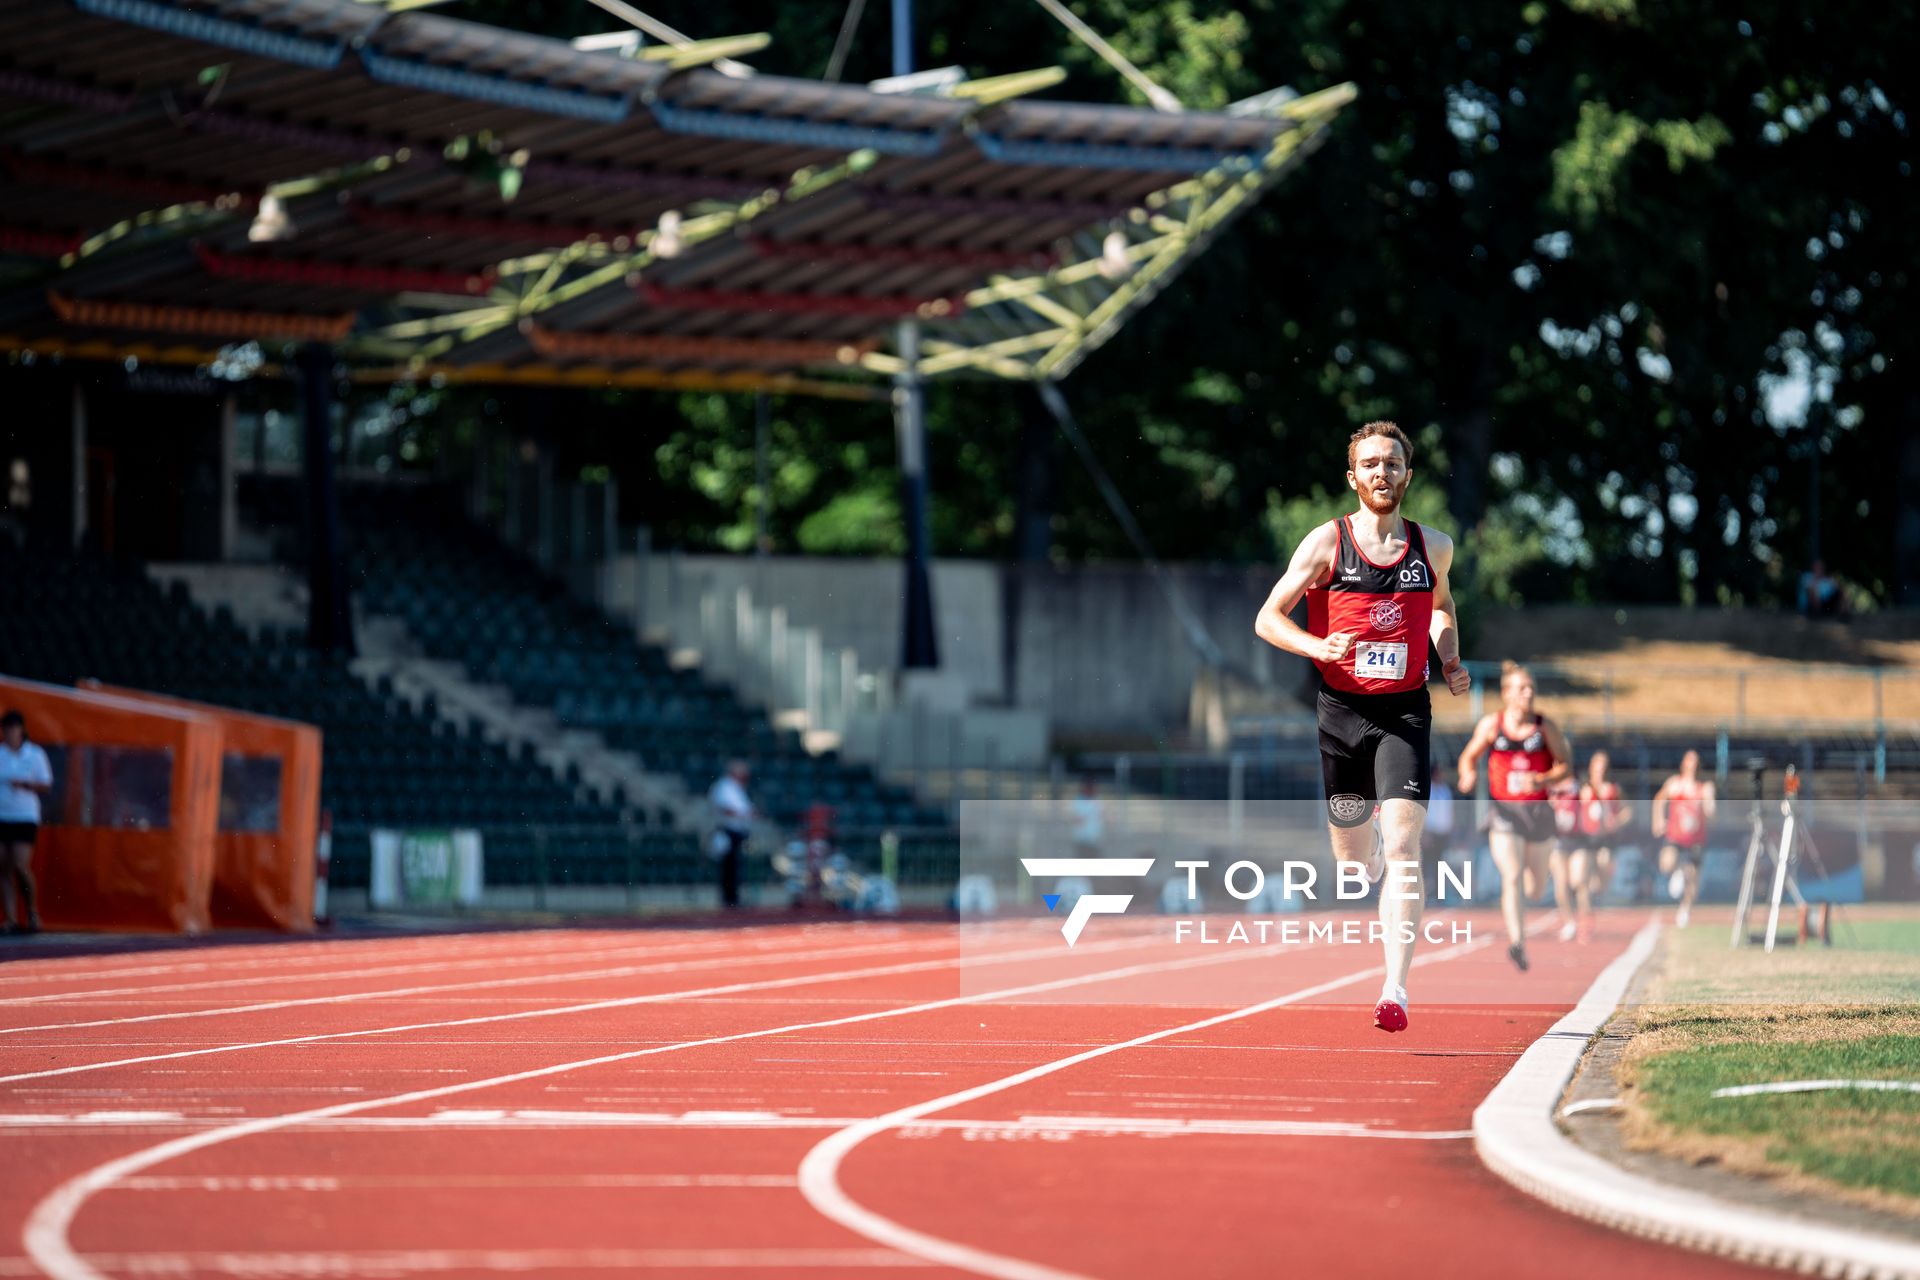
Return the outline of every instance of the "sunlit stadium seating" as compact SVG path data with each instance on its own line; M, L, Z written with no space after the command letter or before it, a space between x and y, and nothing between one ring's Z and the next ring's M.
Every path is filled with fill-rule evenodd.
M503 685L523 704L551 708L565 725L598 732L610 746L636 754L650 770L679 775L694 793L704 792L732 756L752 761L756 802L779 822L794 823L812 802L832 803L844 828L939 826L944 816L833 753L809 754L796 733L774 727L762 711L746 706L729 687L706 680L697 669L672 669L663 650L637 642L629 627L570 597L564 588L465 518L444 492L356 485L345 492L350 568L362 607L403 618L413 638L435 657L456 660L476 679Z

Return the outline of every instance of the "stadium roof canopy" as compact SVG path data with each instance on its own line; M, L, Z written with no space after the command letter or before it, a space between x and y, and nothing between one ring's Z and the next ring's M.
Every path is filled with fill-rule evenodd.
M1344 86L1302 99L1275 92L1218 115L1015 100L1059 77L1046 71L946 86L944 97L713 70L714 61L758 45L751 37L613 52L352 0L0 0L0 349L77 357L132 357L243 372L291 342L329 343L363 376L594 386L697 386L866 394L857 375L900 374L897 321L920 323L919 373L1058 379L1115 331L1236 215L1317 145L1352 91Z

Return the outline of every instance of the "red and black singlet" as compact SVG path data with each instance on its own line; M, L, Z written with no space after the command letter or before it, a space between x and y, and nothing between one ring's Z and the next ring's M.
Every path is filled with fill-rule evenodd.
M1337 558L1328 581L1307 591L1309 633L1321 637L1344 630L1355 638L1347 657L1338 663L1316 662L1326 687L1351 693L1391 694L1423 689L1427 681L1429 633L1433 606L1433 575L1421 526L1405 520L1406 549L1391 565L1374 564L1357 546L1347 517L1335 522L1338 541Z
M1526 733L1516 736L1508 734L1504 712L1498 716L1498 731L1488 759L1488 778L1491 798L1496 801L1533 802L1548 799L1548 789L1544 775L1553 768L1553 755L1546 741L1543 716L1535 712ZM1514 790L1510 784L1511 773L1523 770L1531 775L1531 788L1523 792Z
M1620 811L1619 788L1609 780L1596 788L1590 782L1581 788L1581 806L1580 829L1583 834L1591 836L1610 834Z
M1549 794L1549 802L1554 812L1556 832L1563 837L1572 836L1579 829L1579 802L1578 789L1569 786L1552 789Z
M1696 781L1677 780L1668 800L1667 815L1667 841L1679 847L1697 847L1705 844L1707 831L1701 785Z

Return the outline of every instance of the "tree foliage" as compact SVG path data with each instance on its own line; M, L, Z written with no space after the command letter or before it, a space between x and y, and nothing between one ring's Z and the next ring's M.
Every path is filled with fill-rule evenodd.
M1423 441L1415 482L1423 514L1458 533L1488 598L1778 602L1818 545L1828 562L1883 603L1920 593L1920 384L1904 366L1914 350L1915 160L1907 77L1920 41L1912 4L1749 5L1736 12L1701 0L1456 0L1444 5L1365 5L1349 0L1077 0L1075 9L1156 80L1194 107L1213 108L1279 83L1306 90L1352 79L1362 92L1326 146L1066 384L1082 425L1164 557L1280 561L1305 524L1342 505L1345 437L1364 420L1393 416ZM1038 494L1049 553L1065 559L1132 554L1093 487L1035 421L1030 388L969 382L937 387L930 401L937 546L943 554L1007 555ZM775 406L772 540L781 549L876 553L898 547L886 407L784 400ZM739 547L755 501L750 401L688 395L674 415L641 409L652 468L621 469L639 516L689 543ZM1056 61L1071 73L1057 96L1137 102L1134 91L1033 5L921 0L917 21L922 64L959 63L978 76ZM762 70L820 76L843 14L839 5L712 0L656 10L695 35L772 30ZM583 0L471 2L471 16L569 36L611 24ZM847 78L887 75L887 5L867 4Z

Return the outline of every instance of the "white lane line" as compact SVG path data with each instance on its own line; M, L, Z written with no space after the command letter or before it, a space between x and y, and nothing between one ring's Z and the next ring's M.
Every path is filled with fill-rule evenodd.
M664 1129L716 1131L771 1130L796 1131L835 1130L862 1123L868 1117L756 1112L576 1112L552 1110L444 1109L425 1116L349 1116L316 1121L292 1127L289 1132L418 1130L451 1131L585 1131L611 1129ZM911 1136L943 1132L1014 1133L1065 1139L1076 1135L1168 1137L1189 1136L1306 1137L1402 1140L1459 1140L1472 1136L1469 1130L1393 1129L1352 1122L1085 1115L1032 1115L1013 1120L925 1120L903 1125L902 1132ZM189 1117L176 1113L152 1113L148 1118L111 1124L100 1119L57 1115L0 1117L0 1126L19 1130L88 1126L147 1132L185 1129L204 1130L233 1122L225 1117Z
M253 1253L229 1252L96 1254L104 1269L140 1276L223 1276L243 1280L285 1280L289 1277L393 1276L445 1272L544 1272L564 1274L590 1270L634 1271L700 1269L766 1269L780 1272L821 1269L916 1268L925 1264L883 1248L793 1248L749 1249L671 1249L420 1250ZM25 1258L0 1258L0 1276L33 1276L41 1274L34 1262Z
M1716 1089L1709 1095L1714 1098L1731 1098L1764 1095L1846 1090L1904 1092L1920 1092L1920 1081L1874 1079L1856 1080L1834 1079L1819 1079L1753 1084Z
M393 976L413 973L571 963L579 960L727 951L725 944L709 941L660 946L644 946L633 943L588 951L535 953L433 961L421 961L395 965L207 979L197 981L36 994L28 996L0 997L0 1008L128 997L140 998L192 991L288 983L297 983Z
M797 953L742 954L727 952L712 957L546 974L519 975L514 977L291 998L238 1005L16 1027L0 1027L0 1035L50 1032L276 1011L292 1008L345 1004L552 983L581 982L667 973L880 954L919 949L913 942L883 942Z
M916 1122L933 1113L952 1108L1111 1054L1215 1027L1307 1000L1382 974L1380 965L1303 988L1243 1008L1095 1048L868 1119L832 1134L807 1152L799 1167L800 1191L820 1214L866 1238L936 1264L1005 1280L1088 1280L1073 1272L980 1249L915 1230L863 1206L846 1193L839 1180L839 1168L849 1153L872 1136ZM1489 946L1490 937L1442 949L1415 961L1424 966Z
M319 937L312 941L193 947L180 960L102 969L92 966L107 956L11 961L0 975L0 988L197 973L249 972L267 964L285 971L347 962L380 963L420 960L529 960L570 955L573 947L606 946L622 929L514 929L485 934L438 934L396 938ZM722 946L731 930L641 926L652 942L683 944L710 941ZM771 924L753 927L757 945L787 945L825 930L817 925ZM908 936L909 926L864 921L837 922L833 931L843 936L855 930L883 936Z
M103 1163L63 1182L37 1204L26 1219L22 1240L28 1255L53 1280L109 1280L73 1248L67 1236L74 1219L92 1196L116 1183L172 1159L239 1139L388 1106L400 1106L559 1075L572 1071L690 1049L741 1042L797 1032L853 1025L1001 1000L1154 973L1247 960L1270 960L1277 948L1131 965L992 991L962 995L901 1008L891 1008L643 1048L416 1091L245 1120L204 1132L178 1137Z
M101 970L89 966L103 958L98 955L80 957L18 960L9 965L11 972L0 976L0 986L28 985L39 982L113 979L173 973L205 972L231 966L250 966L269 956L283 968L338 961L345 950L370 958L426 952L438 955L462 956L499 953L530 939L555 944L583 935L575 930L535 929L484 935L449 934L416 936L403 939L371 938L323 938L307 943L228 944L216 947L184 946L181 950L193 958ZM491 946L470 945L484 938Z
M181 1050L0 1075L0 1085L109 1069L263 1048L268 1048L559 1016L757 991L805 986L809 984L901 975L955 967L961 964L992 965L1039 958L1072 958L1055 944L967 961L958 956L889 965L759 980L495 1014L290 1037L268 1040L211 1045ZM1080 949L1080 953L1134 949L1133 942L1118 941Z
M373 1189L416 1188L525 1189L792 1189L797 1183L792 1174L517 1174L309 1175L286 1174L189 1177L137 1176L113 1185L112 1191L147 1191L262 1192L319 1193Z
M38 1128L72 1126L136 1126L189 1123L187 1118L182 1112L153 1110L87 1111L79 1114L47 1113L0 1114L0 1128Z

